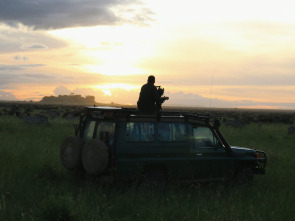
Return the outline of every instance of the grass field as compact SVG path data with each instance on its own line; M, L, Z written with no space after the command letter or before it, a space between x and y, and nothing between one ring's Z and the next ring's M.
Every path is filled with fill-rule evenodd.
M111 186L104 186L96 180L72 175L62 167L59 158L59 150L62 140L67 136L73 134L72 122L61 118L50 121L49 125L30 125L15 117L1 116L0 121L0 220L219 220L294 220L295 204L295 177L294 173L295 165L295 135L287 135L287 124L250 124L243 128L235 128L222 126L221 130L231 145L244 146L265 151L268 157L268 161L265 175L256 175L252 185L227 185L220 183L185 185L169 185L163 190L149 190L141 188L123 187L119 185Z

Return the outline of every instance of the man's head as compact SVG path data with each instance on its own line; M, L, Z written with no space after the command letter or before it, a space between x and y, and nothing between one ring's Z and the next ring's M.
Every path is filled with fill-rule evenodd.
M154 85L155 81L155 77L152 75L151 74L148 78L148 83L153 83Z

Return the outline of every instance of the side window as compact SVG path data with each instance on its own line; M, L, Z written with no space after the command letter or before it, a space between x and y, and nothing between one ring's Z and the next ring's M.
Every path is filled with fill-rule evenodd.
M186 134L185 124L183 123L174 123L172 124L173 132L173 141L185 141L186 139L185 132Z
M85 126L84 130L83 139L87 141L92 139L93 137L94 130L96 121L88 121Z
M135 142L137 141L148 142L155 141L155 136L154 123L148 122L128 122L126 125L126 132L125 136L127 141Z
M96 134L96 138L98 138L104 142L108 145L112 145L113 143L114 138L115 124L114 122L100 122L98 125Z
M140 123L130 122L126 124L126 140L129 141L140 141Z
M169 123L158 123L158 135L159 141L172 141L172 131L171 124Z
M155 141L154 123L148 122L142 122L141 124L140 122L141 137L141 141L149 142L150 141Z
M199 148L206 147L213 147L217 146L217 141L216 137L215 137L210 129L211 128L205 127L196 127L192 129L194 130L193 131L195 147Z
M185 131L185 124L183 123L158 123L158 135L159 141L184 141L186 140Z

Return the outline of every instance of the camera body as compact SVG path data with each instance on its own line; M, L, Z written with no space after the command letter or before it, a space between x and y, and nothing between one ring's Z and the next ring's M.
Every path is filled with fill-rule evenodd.
M162 110L162 105L165 101L169 99L169 97L163 96L164 94L164 90L165 92L164 88L161 88L161 86L156 86L157 90L157 94L159 99L156 103L156 107L158 112L161 112Z

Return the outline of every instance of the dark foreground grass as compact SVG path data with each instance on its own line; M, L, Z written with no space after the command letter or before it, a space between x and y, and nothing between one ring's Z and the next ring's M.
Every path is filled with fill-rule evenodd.
M16 118L0 117L0 220L293 220L295 208L295 178L294 174L295 162L294 158L295 154L295 136L287 136L287 125L279 124L266 124L260 127L254 123L241 129L223 127L222 131L230 143L234 145L251 147L265 151L268 156L267 172L264 176L256 175L253 185L247 186L226 185L221 183L181 185L169 185L164 189L152 190L122 186L123 185L105 186L96 180L71 174L61 167L59 156L59 145L67 135L73 134L72 122L63 120L55 120L46 125L28 125Z

